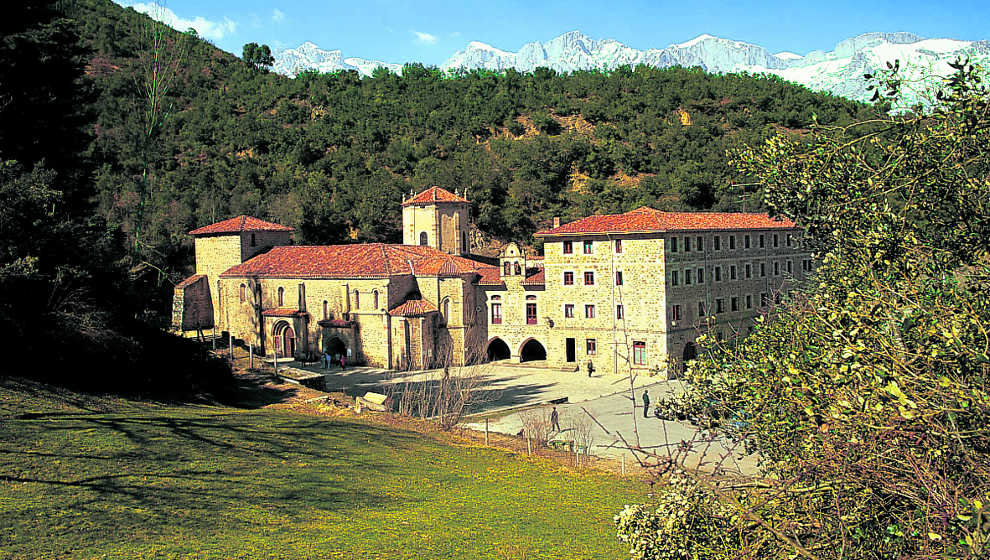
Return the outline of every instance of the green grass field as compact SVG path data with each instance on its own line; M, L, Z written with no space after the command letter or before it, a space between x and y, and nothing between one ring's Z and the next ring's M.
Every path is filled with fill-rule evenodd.
M27 382L0 378L0 558L497 558L623 558L625 550L615 538L610 519L625 504L642 498L643 486L635 481L598 473L574 472L543 460L528 460L498 450L444 443L436 437L367 423L271 410L249 410L212 406L162 405L86 397Z

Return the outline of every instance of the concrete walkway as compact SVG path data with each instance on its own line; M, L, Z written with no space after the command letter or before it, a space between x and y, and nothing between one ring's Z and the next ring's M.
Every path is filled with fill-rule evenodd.
M542 367L532 367L525 364L503 364L496 362L472 366L450 368L450 376L473 376L477 380L469 415L485 415L562 400L569 402L581 402L629 390L629 377L620 375L605 376L596 374L589 378L586 374ZM390 384L412 389L422 384L437 383L443 376L442 370L423 370L403 372L367 367L349 367L343 371L338 367L324 371L319 364L303 365L296 361L280 366L325 375L327 391L340 391L354 396L361 395L368 391L384 392ZM636 376L632 382L636 388L655 382L649 376Z
M628 385L623 392L578 402L557 405L562 430L553 439L569 440L580 439L575 437L575 427L579 433L581 423L591 430L592 443L591 454L601 457L624 458L630 465L640 461L656 465L658 458L648 456L654 454L664 457L682 447L690 449L681 453L680 464L687 468L711 472L718 468L725 471L746 475L758 475L756 455L742 456L742 449L721 438L711 442L688 422L660 420L651 415L644 419L641 397L643 389L649 390L652 403L665 396L670 396L682 390L680 381L664 381L636 387L634 401L630 399ZM508 434L518 434L523 428L522 415L529 414L525 411L512 411L500 417L488 419L488 430ZM482 430L486 427L483 421L469 422L462 424L469 428ZM689 446L681 443L697 440ZM543 410L548 413L551 407L547 405Z

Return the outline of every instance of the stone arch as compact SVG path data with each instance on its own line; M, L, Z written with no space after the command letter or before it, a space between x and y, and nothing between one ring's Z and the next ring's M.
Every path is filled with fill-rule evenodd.
M487 361L492 361L509 359L511 356L511 352L509 347L501 338L495 337L489 341L486 350Z
M347 345L339 336L330 336L324 344L324 351L332 356L342 354L346 354Z
M696 345L693 341L689 341L685 344L682 355L682 359L684 363L697 358L697 349Z
M519 350L520 362L547 360L547 353L546 348L544 345L534 338L527 338L520 346Z
M295 333L291 325L286 321L279 321L274 326L272 331L274 344L274 353L280 357L292 357L295 355L296 347Z

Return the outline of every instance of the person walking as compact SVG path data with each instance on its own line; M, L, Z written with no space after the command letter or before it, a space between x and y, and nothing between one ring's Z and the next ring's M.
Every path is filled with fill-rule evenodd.
M559 423L559 414L556 406L554 406L550 415L551 425L552 430L556 432L560 432L561 430Z
M649 407L650 403L650 398L647 389L644 389L642 394L643 410L643 417L648 418Z
M330 366L330 356L328 352L324 350L322 358L323 364L323 368L324 370L328 370Z
M342 371L346 369L346 355L345 353L341 353L340 358L340 363L341 369Z
M590 378L595 370L594 366L591 360L589 360L587 364L587 370L589 379Z

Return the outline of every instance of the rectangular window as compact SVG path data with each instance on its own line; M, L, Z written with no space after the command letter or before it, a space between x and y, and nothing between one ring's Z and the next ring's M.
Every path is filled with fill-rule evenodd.
M713 248L716 252L721 250L721 237L717 235L713 237Z
M702 236L697 236L696 239L696 250L699 251L703 251L704 249L704 237Z
M774 276L779 276L780 274L780 268L779 264L781 264L777 261L774 261L773 266L774 272Z
M745 278L748 279L752 277L752 265L748 263L746 264L745 265Z
M765 238L764 234L760 234L758 238L759 242L759 248L765 248Z
M730 235L729 237L728 235L728 240L729 250L734 250L735 248L735 235Z
M719 298L717 299L716 300L716 313L724 313L725 311L724 300L723 298Z
M699 303L698 301L698 317L700 318L704 318L706 314L705 309L705 303L700 301Z
M586 304L585 307L585 317L588 318L594 318L595 316L595 305L591 304Z
M491 324L502 324L501 303L491 303Z
M615 253L622 253L622 240L617 238L614 242Z
M786 263L786 269L788 274L792 274L793 272L793 264L792 260L787 260Z
M684 252L690 252L691 248L691 242L690 237L685 236L683 239L684 247Z
M360 309L360 295L359 293L356 289L354 293L355 309Z
M636 365L646 365L646 346L645 342L639 341L633 341L633 363Z
M574 285L574 271L565 271L563 274L563 285Z
M585 271L584 274L584 284L587 285L594 285L594 272L592 271Z
M704 276L705 269L703 268L698 268L697 271L697 280L698 284L704 284L705 279Z
M620 304L616 306L616 320L620 320L624 319L624 313L623 306Z
M534 325L532 324L537 324L537 303L526 303L526 316L527 324Z
M243 284L241 284L239 290L239 301L243 303L246 299L246 286Z
M760 264L760 276L762 277L766 277L766 264L762 262Z
M590 240L587 240L583 241L583 253L586 254L591 254L593 250L593 242Z
M620 286L623 285L623 272L621 271L616 271L615 276L615 284Z
M671 237L670 240L670 253L674 253L678 252L678 238L676 237Z
M746 308L751 310L752 306L752 295L746 295Z
M677 304L674 304L671 309L671 321L677 321L681 320L681 306Z
M596 339L586 339L586 355L596 355L597 351L597 346Z
M779 236L776 232L773 235L773 248L778 248L779 246Z
M688 269L684 271L684 284L687 285L691 285L692 283L692 269Z
M567 318L573 318L574 316L574 305L572 304L564 304L564 317Z
M744 235L744 249L750 249L751 247L751 239L750 235L746 234L748 235Z
M736 265L730 265L730 270L729 268L730 276L730 280L736 280L737 278L737 272Z
M787 247L791 247L793 243L793 239L792 235L788 233L787 235L786 233L786 245Z
M714 281L719 282L721 281L721 266L718 266L714 267Z
M675 270L671 272L671 285L674 286L678 286L679 284L679 272Z
M739 298L737 297L731 297L730 302L730 307L731 311L739 311Z
M573 250L572 241L564 241L563 244L563 254L572 254Z

